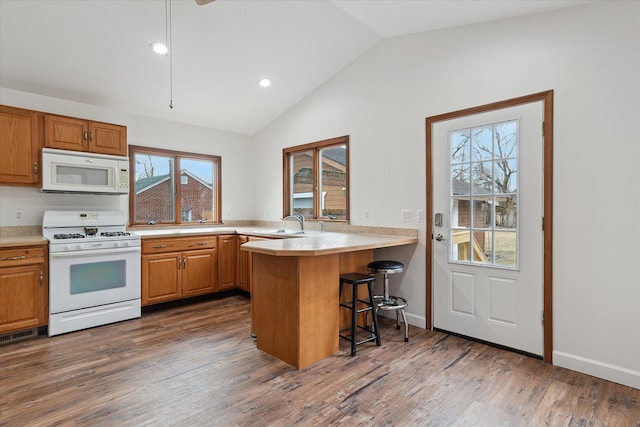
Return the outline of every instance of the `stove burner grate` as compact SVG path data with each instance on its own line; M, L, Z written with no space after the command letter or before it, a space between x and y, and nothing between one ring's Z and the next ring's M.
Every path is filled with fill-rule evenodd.
M101 232L100 235L104 237L117 237L128 236L132 235L128 232L117 231L113 232Z
M85 238L85 235L77 233L66 233L68 234L63 233L61 234L54 234L54 239L68 239L81 238Z

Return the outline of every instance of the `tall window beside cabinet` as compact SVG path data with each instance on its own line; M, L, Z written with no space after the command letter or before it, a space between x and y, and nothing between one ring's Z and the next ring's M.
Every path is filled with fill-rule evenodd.
M300 214L309 219L324 219L349 221L349 136L343 136L335 138L283 149L284 181L283 188L284 198L284 216L295 214Z
M135 171L131 175L133 194L130 194L130 224L174 224L221 223L221 158L216 156L136 146L129 146L130 170Z

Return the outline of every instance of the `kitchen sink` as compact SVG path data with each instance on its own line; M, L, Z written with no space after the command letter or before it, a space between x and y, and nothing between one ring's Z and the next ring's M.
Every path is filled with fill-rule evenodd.
M315 234L319 234L322 232L315 230L308 230L286 229L272 229L270 230L255 230L260 233L265 234L279 235L296 236L301 236Z

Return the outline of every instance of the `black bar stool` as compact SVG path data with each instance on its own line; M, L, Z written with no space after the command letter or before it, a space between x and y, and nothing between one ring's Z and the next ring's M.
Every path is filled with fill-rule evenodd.
M400 273L404 271L404 266L401 262L395 261L375 261L368 264L368 268L371 273L383 275L383 296L375 296L378 310L392 311L396 311L396 328L400 329L399 315L401 315L405 326L405 334L404 341L408 342L409 338L408 329L408 324L406 319L405 308L408 304L407 300L401 297L389 295L389 283L388 274Z
M375 303L373 285L375 280L375 276L359 273L348 273L340 275L340 297L341 297L344 283L352 286L352 299L349 301L341 302L340 306L350 309L351 315L351 324L349 328L344 328L339 331L339 336L351 342L351 356L356 356L356 346L368 342L375 340L377 346L381 346ZM367 313L372 311L373 323L373 328L369 327L368 323L364 326L358 325L357 316L360 313ZM358 293L359 285L365 285L366 283L368 290L368 300L358 299ZM368 332L367 337L358 341L357 334L359 329ZM349 330L349 335L343 334Z

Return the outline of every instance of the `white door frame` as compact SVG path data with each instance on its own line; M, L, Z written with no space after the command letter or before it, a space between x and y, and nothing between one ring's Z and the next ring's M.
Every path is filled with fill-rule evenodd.
M543 241L544 254L543 259L543 308L544 312L543 325L544 340L543 360L552 364L553 337L552 320L552 275L553 185L553 90L533 94L447 113L426 118L426 219L426 236L431 239L431 243L426 245L426 310L426 325L428 330L433 328L433 217L433 181L432 166L434 161L433 154L433 124L440 122L481 113L539 101L543 101L543 139L544 143L543 152Z

